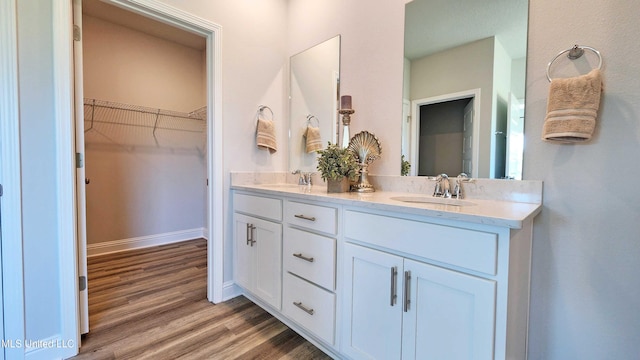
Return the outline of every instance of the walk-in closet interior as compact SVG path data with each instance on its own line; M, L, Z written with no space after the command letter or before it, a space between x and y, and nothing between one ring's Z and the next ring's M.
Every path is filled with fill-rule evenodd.
M83 19L84 135L86 178L87 251L89 256L143 246L191 239L206 236L206 105L206 59L204 38L95 0L83 0Z

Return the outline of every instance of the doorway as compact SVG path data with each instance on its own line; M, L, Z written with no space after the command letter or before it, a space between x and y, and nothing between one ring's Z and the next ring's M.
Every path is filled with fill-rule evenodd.
M223 170L222 163L221 99L220 72L220 45L221 30L217 25L193 16L178 9L158 4L146 4L142 5L125 0L110 0L109 3L125 9L129 13L136 13L143 16L201 36L205 38L206 48L203 53L205 73L205 80L202 84L206 94L203 100L208 110L204 116L205 129L202 135L206 138L206 145L201 149L206 172L204 176L207 185L204 198L205 217L204 221L207 238L207 275L207 297L209 301L216 303L223 300L222 269L223 269L222 238L222 174ZM78 206L78 228L79 269L84 262L86 270L86 254L83 259L82 248L82 242L86 243L86 239L82 239L83 214ZM91 180L78 175L77 188L78 197L84 194L85 185ZM83 158L82 150L84 141L78 141L79 159ZM158 133L153 133L153 142L158 146ZM78 121L79 127L84 127L84 121ZM81 309L81 314L89 310ZM82 90L79 97L83 99ZM80 120L81 116L75 115ZM157 116L154 128L157 123Z
M411 101L411 110L412 114L409 129L409 143L410 153L411 175L435 176L441 173L456 175L463 171L472 177L477 177L478 171L479 147L479 135L480 89L472 89L465 91Z

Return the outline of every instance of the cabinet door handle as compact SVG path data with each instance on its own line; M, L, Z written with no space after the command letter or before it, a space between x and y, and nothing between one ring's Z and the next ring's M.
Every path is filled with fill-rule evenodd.
M247 245L251 245L249 246L253 247L253 244L257 241L253 239L253 230L257 228L252 224L247 224Z
M390 280L391 285L390 294L390 306L394 306L396 304L397 296L397 267L393 266L395 267L391 267L391 282Z
M293 302L294 305L304 311L310 315L314 315L314 309L307 308L307 307L302 304L302 302Z
M312 257L307 257L303 255L301 254L303 253L294 253L293 256L309 262L314 262L314 258Z
M316 221L316 218L314 217L309 217L302 214L295 214L294 217L310 221Z
M410 294L410 283L411 275L410 271L405 271L404 274L404 312L408 312L409 311L410 299L409 300Z

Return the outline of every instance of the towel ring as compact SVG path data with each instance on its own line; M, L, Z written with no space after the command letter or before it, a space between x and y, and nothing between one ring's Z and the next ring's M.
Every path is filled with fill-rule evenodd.
M313 115L309 115L311 114L307 115L307 125L312 125L311 122L314 118L315 120L318 128L320 126L319 119Z
M271 114L271 120L275 119L274 118L274 114L272 110L271 110L269 106L264 105L260 105L258 111L260 114L264 113L264 110L267 109Z
M597 55L599 60L598 64L597 69L601 69L602 65L602 57L599 51L594 48L587 46L574 45L572 48L567 49L560 52L548 63L546 71L546 75L549 82L553 81L550 76L550 68L553 63L563 54L568 53L567 56L570 60L575 60L579 58L584 54L584 49L589 50L593 52Z

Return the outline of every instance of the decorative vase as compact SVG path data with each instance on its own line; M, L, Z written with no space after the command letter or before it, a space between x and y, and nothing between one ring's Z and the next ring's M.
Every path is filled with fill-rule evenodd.
M350 187L349 181L347 177L344 177L340 180L327 179L327 192L330 193L340 193L349 191L349 187Z

